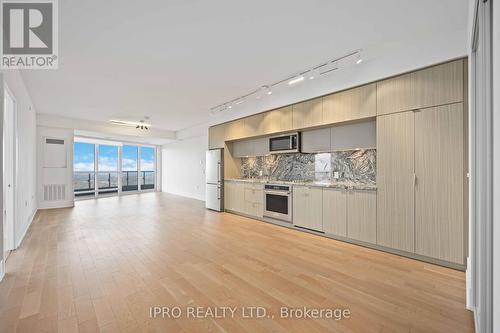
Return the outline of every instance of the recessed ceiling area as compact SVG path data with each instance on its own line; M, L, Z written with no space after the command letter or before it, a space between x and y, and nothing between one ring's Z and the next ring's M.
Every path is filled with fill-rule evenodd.
M353 50L394 45L403 48L413 43L425 54L424 40L431 35L436 43L456 38L466 47L468 0L430 0L328 1L324 0L302 1L262 1L238 2L226 0L218 1L165 1L155 0L132 2L119 0L97 1L64 0L59 2L59 69L51 71L24 71L23 76L38 112L97 121L122 120L137 121L148 115L154 128L175 131L210 122L210 108L256 89L260 86Z

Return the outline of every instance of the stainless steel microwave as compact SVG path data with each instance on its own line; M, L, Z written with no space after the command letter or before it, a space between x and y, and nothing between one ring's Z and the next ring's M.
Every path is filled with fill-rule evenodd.
M269 138L269 153L295 153L300 152L300 132L290 134L286 134Z

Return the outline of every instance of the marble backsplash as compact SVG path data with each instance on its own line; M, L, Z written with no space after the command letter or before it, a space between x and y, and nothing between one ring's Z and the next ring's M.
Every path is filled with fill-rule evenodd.
M376 180L376 149L360 149L327 153L309 154L300 153L290 154L277 154L273 155L242 158L241 162L240 176L243 178L260 178L272 180L291 181L345 181L356 182L366 184L375 184ZM338 174L338 178L333 178L336 171Z

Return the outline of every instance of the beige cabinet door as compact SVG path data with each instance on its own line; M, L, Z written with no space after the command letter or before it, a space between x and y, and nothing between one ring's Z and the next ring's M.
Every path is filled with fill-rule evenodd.
M293 225L317 231L323 231L322 218L322 189L318 187L294 186L293 189Z
M464 179L464 135L463 102L449 105L426 109L415 113L415 157L416 189L415 195L416 253L427 256L459 264L464 264L464 211L463 203Z
M301 132L301 140L302 152L306 153L310 153L323 152L330 151L331 145L331 128L321 128L319 129L315 129Z
M377 117L377 190L377 244L383 246L410 252L414 252L415 225L414 220L414 184L415 180L414 161L414 111L405 112L381 116Z
M220 125L211 126L209 129L209 134L208 132L209 140L209 149L224 148L225 134L225 124L218 124Z
M244 137L251 137L258 136L264 134L264 113L260 113L244 118Z
M252 216L259 217L263 217L263 186L259 184L245 184L244 189L244 196L245 204L244 202L245 210L245 214Z
M243 157L254 156L254 141L251 139L245 139L247 140L242 140L233 142L233 156L238 158Z
M376 240L377 223L376 218L376 191L370 190L349 190L347 194L347 237L352 239L375 244Z
M285 107L270 111L264 113L263 126L263 134L272 134L289 131L293 129L292 116L292 106Z
M345 237L347 236L347 191L344 189L323 188L323 208L322 212L323 228L323 232L335 235Z
M465 99L463 95L464 89L463 83L464 75L464 60L461 59L414 72L377 82L377 114L379 115L424 108L453 103L461 102Z
M292 115L293 129L300 129L304 128L318 126L323 124L322 115L322 98L313 99L292 105Z
M226 123L225 126L225 139L226 141L240 139L244 137L244 121L243 119L239 119Z
M373 83L336 93L323 97L323 124L328 124L345 121L367 118L376 116L377 98L376 83Z
M234 189L233 182L225 181L224 184L224 206L225 210L234 210Z

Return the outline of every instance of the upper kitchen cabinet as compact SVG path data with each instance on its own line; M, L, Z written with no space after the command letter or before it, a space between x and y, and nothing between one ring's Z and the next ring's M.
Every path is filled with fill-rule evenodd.
M378 82L377 85L377 114L379 115L424 108L464 101L464 59L458 60L431 67Z
M244 137L251 137L258 136L264 134L264 115L263 113L260 113L247 117L243 119L244 123Z
M257 156L261 156L269 154L269 137L261 137L263 138L250 139L242 140L233 142L233 157L237 157L239 158L244 157Z
M293 129L299 129L311 127L318 126L323 124L322 109L322 98L313 99L292 105L292 119Z
M209 144L208 149L224 148L225 134L225 124L220 124L218 125L212 126L210 127L208 132L209 140Z
M330 147L331 151L354 149L362 148L364 149L376 147L376 120L369 120L347 124L342 124L332 127L331 128L330 141L331 139Z
M276 133L289 131L293 129L292 116L292 106L285 107L270 111L264 113L263 122L263 134L272 134Z
M301 132L302 148L302 152L306 153L310 153L330 151L331 146L330 143L330 136L331 132L330 128L320 128L322 129L317 129L306 131Z
M244 119L239 119L226 123L225 126L225 141L240 139L246 137L244 136L245 132L245 128Z
M376 84L374 83L336 93L323 97L323 123L327 124L345 121L361 119L376 116L377 96Z

